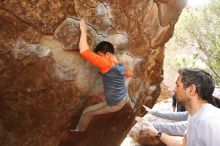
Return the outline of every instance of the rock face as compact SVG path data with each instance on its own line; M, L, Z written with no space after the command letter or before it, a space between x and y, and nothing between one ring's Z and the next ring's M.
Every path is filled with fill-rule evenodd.
M134 123L134 115L144 115L144 112L140 105L144 104L151 106L154 104L160 92L160 83L162 80L163 71L164 45L172 36L174 27L182 10L186 3L184 0L94 0L87 1L83 0L19 0L0 0L0 99L0 145L5 146L99 146L119 146L125 136ZM80 18L85 18L88 26L88 40L92 50L99 41L106 40L112 42L115 46L118 58L125 61L133 71L136 78L127 80L127 84L129 88L129 96L136 99L135 108L135 113L128 104L120 111L113 113L95 117L90 124L86 132L79 134L69 134L67 131L70 126L75 127L84 108L104 100L102 82L97 69L86 61L79 55L78 48L79 34L80 34L78 22Z

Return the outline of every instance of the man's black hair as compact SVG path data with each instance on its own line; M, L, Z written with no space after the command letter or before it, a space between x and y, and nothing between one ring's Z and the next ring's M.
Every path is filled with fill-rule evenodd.
M105 41L100 42L98 45L97 45L95 49L95 53L100 52L104 53L105 54L108 52L112 54L114 54L114 49L113 45L109 42Z
M181 69L179 70L179 74L182 75L182 82L184 86L184 88L186 88L193 84L196 86L196 91L200 97L201 98L204 100L209 101L207 102L212 103L213 101L213 97L212 95L214 91L215 85L211 75L205 71L200 69L194 68L184 68L186 69Z
M218 98L214 96L213 97L213 105L219 108L220 108L220 98Z

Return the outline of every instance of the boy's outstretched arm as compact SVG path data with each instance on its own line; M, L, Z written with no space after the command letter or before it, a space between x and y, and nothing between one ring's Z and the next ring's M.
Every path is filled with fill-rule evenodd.
M81 32L79 45L80 53L84 52L85 50L89 49L89 46L87 41L87 37L86 26L85 21L86 20L82 19L80 21L80 28Z
M85 58L88 61L94 65L100 68L101 72L106 72L109 68L109 67L111 64L104 58L95 53L91 50L90 50L87 40L86 24L83 18L82 20L81 18L80 23L80 27L81 33L80 37L79 46L81 56Z

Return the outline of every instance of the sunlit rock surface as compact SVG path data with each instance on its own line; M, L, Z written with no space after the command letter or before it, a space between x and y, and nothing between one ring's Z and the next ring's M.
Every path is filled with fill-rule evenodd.
M185 0L142 0L92 0L88 1L82 0L10 0L0 0L0 99L0 145L5 146L119 146L134 123L135 114L141 116L144 112L140 105L145 104L151 106L154 104L160 92L160 84L163 74L164 45L172 36L175 24L185 4ZM127 84L129 88L129 95L136 100L135 107L135 113L128 104L120 111L113 113L95 117L89 126L87 131L81 134L72 134L68 133L69 126L75 127L84 108L99 102L103 100L103 89L100 74L96 68L86 61L79 55L78 48L79 36L80 32L78 23L81 18L85 18L88 26L88 40L92 50L99 41L106 40L112 42L115 46L118 58L128 64L135 75L135 79L128 79Z

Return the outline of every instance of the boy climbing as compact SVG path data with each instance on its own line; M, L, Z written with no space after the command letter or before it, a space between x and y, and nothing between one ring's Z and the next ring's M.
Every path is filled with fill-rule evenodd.
M102 76L104 91L105 98L106 100L100 103L87 107L83 112L77 126L75 130L72 130L72 132L76 131L80 131L81 132L85 131L93 117L96 115L104 114L118 111L129 101L127 88L125 84L125 75L126 77L130 77L132 76L132 72L128 70L127 70L126 66L118 61L114 55L114 48L112 44L106 41L103 41L98 44L95 49L95 53L90 50L89 47L87 40L87 36L85 20L84 22L83 18L80 22L80 27L81 33L79 45L80 52L81 56L85 58L88 61L99 68L102 74Z

